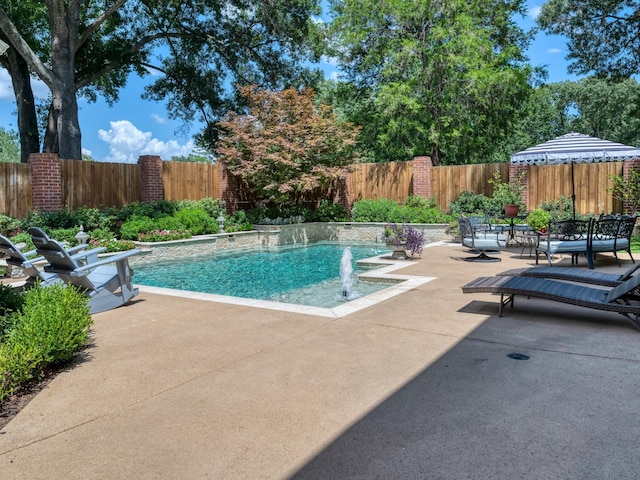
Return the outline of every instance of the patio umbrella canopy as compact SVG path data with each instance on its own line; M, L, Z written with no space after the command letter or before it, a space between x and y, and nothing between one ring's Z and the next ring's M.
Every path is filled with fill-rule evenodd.
M635 158L640 158L640 148L625 145L578 133L569 133L511 155L511 163L518 165L551 165L572 163L572 192L573 214L575 219L575 190L573 166L576 163L585 163L622 161Z

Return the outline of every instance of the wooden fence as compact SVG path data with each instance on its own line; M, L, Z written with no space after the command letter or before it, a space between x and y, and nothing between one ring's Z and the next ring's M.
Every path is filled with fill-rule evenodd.
M394 200L401 203L405 201L408 195L412 194L413 162L391 162L389 163L379 163L359 164L353 165L353 169L350 174L349 181L350 200L352 203L361 199L370 199L374 200L384 198Z
M139 166L135 164L90 162L74 160L61 160L62 192L64 205L72 211L80 207L99 208L113 207L120 208L128 204L139 201L141 188Z
M163 162L163 179L164 195L166 200L199 200L206 197L215 198L220 198L221 194L220 189L220 180L219 169L217 165L188 162Z
M0 212L15 218L23 218L32 208L32 195L30 167L26 164L10 163L0 163Z
M140 165L61 160L63 201L66 208L74 209L84 206L96 208L123 206L140 200L141 183ZM413 161L354 165L349 180L350 201L386 198L402 202L413 193L414 169ZM488 182L496 170L500 171L501 178L506 181L509 176L509 163L433 167L431 171L431 192L438 205L446 210L454 199L464 190L491 196L493 188ZM217 165L182 162L162 162L162 177L165 200L221 198L220 170ZM622 212L621 202L615 201L607 190L612 184L609 176L622 174L624 161L573 165L576 199L576 210L581 213ZM0 162L0 212L21 219L32 209L32 191L30 165ZM533 209L542 202L571 196L571 165L530 166L528 178L528 208Z

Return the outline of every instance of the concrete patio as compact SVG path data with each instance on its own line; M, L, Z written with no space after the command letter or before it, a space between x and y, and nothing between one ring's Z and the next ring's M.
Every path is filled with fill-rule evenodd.
M92 344L75 366L59 375L0 432L0 479L462 479L467 478L636 479L640 468L640 428L637 419L637 396L640 373L640 331L620 315L574 308L542 300L521 298L499 319L497 297L488 294L463 295L460 286L477 277L533 264L533 258L520 258L519 247L500 253L500 263L471 263L460 260L470 254L457 244L427 248L419 261L407 261L403 274L437 277L403 294L339 319L160 295L143 292L128 306L93 316ZM630 265L628 258L620 269L611 256L601 255L595 268L619 273ZM509 353L527 354L528 360L511 360ZM570 266L568 257L554 264Z

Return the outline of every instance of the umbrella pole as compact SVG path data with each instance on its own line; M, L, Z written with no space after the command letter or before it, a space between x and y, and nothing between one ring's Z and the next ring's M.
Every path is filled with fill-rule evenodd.
M575 189L574 168L574 163L572 160L571 165L571 175L572 189L572 193L571 197L572 201L573 219L575 220L576 216L575 201Z

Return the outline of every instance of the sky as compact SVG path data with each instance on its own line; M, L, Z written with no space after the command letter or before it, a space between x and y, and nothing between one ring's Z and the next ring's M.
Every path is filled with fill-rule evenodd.
M155 80L151 74L142 79L132 74L127 85L120 93L120 100L111 107L101 99L93 104L79 98L79 119L82 132L83 151L98 161L125 163L136 163L139 155L157 155L166 161L175 156L189 155L194 147L192 136L200 129L196 123L188 131L184 131L182 121L170 119L164 103L148 101L141 98L145 86ZM545 66L549 72L548 82L556 82L578 78L567 73L567 50L565 38L538 33L528 52L531 64L535 66ZM14 98L9 76L5 69L0 69L0 128L17 131ZM535 18L539 12L542 2L529 1L528 14L520 23L525 30L535 26ZM328 78L335 78L339 73L334 62L327 60L318 65ZM43 83L37 81L33 83L35 96L46 98L49 91Z

